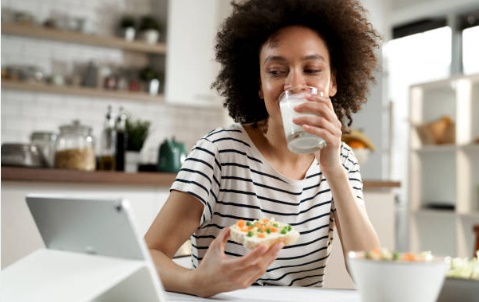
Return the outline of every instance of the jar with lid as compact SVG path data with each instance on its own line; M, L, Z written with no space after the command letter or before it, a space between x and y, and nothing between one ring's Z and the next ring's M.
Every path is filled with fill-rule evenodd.
M76 170L91 171L95 170L96 165L95 148L95 141L92 132L92 128L85 125L81 125L79 121L75 120L72 124L60 126L60 132L57 138L55 148L55 155L54 162L55 168L62 169L71 169Z
M31 133L30 140L32 144L37 146L42 154L46 162L48 167L51 168L54 166L54 158L55 146L57 135L56 133L45 131L36 131Z

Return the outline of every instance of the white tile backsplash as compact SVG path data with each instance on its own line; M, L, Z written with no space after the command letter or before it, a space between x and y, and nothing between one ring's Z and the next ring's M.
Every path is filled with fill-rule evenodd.
M145 143L141 156L145 162L156 162L158 148L165 138L175 136L178 141L185 142L188 151L199 138L214 128L223 125L224 112L222 108L210 108L178 106L161 102L148 102L132 100L114 99L42 93L2 89L1 109L1 142L28 142L32 131L52 131L59 132L59 126L71 123L75 118L92 127L95 138L99 141L107 106L111 105L116 113L121 105L135 118L147 119L152 122L150 135ZM12 36L2 35L2 66L14 64L39 66L47 75L52 71L52 61L66 62L70 72L75 63L85 63L91 60L98 62L126 66L145 66L148 62L147 55L122 51L116 49ZM21 10L33 14L37 22L41 23L54 14L59 14L86 18L86 31L101 35L111 35L119 16L124 12L132 15L139 16L151 13L149 0L86 0L82 1L72 0L3 0L1 9L10 9Z

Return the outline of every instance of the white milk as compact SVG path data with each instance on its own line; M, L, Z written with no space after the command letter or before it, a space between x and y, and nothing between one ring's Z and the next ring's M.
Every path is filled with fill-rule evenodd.
M280 101L280 107L285 135L288 142L288 147L292 152L299 153L312 153L324 147L326 143L323 138L305 132L302 127L293 123L293 118L306 115L313 115L309 113L299 113L294 110L296 106L307 101L305 98L304 92L299 92L301 93L285 95Z

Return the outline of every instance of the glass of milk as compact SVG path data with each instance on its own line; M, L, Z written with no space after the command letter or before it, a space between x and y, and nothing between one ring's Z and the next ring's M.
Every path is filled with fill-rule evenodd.
M309 94L319 94L323 97L323 92L318 92L318 88L307 86L302 87L293 87L286 90L280 95L279 100L283 124L289 150L295 153L312 153L326 146L326 143L324 139L318 136L305 132L302 127L293 123L294 118L306 115L313 115L310 113L300 113L295 111L294 108L298 105L307 101L305 97Z

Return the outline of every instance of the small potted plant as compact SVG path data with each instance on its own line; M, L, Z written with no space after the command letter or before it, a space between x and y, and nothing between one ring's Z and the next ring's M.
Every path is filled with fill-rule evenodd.
M135 39L136 31L136 22L134 17L129 15L126 15L121 18L119 26L121 31L121 35L128 41L132 41Z
M160 75L157 71L152 68L148 66L140 70L139 74L139 78L144 82L146 86L145 89L150 95L157 95L159 91L160 79Z
M151 122L147 120L134 120L129 116L127 116L125 124L125 129L127 136L127 142L125 158L125 172L138 172L138 165L140 161L140 153L147 138L148 137L151 124Z
M147 15L140 18L139 29L141 33L144 40L149 44L154 44L158 42L160 35L160 33L162 29L160 23L157 19L152 16Z
M128 115L125 125L125 129L127 134L127 146L126 150L129 151L140 152L147 138L149 133L149 129L151 125L151 122L147 120L134 120Z

